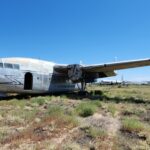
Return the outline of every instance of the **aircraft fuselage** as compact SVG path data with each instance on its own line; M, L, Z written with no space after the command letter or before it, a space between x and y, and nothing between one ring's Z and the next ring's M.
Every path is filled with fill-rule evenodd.
M0 59L0 92L13 93L46 93L57 92L74 91L77 87L77 85L70 82L65 74L61 74L57 72L54 71L54 67L55 63L40 60L23 58L2 58L4 59Z

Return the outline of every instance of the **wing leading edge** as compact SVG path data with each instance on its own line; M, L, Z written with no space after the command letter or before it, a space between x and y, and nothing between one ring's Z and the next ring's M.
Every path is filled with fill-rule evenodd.
M150 66L150 59L145 59L141 60L138 60L126 61L111 63L101 64L103 65L99 64L101 65L95 65L85 66L81 67L83 68L83 70L90 72L100 72L105 71L103 72L107 71L111 71L125 69L133 68L137 67Z
M93 82L96 78L100 78L114 76L116 75L115 70L119 70L124 69L133 68L146 66L150 66L150 59L143 59L139 60L126 61L110 63L103 64L91 65L83 66L78 64L68 65L56 65L54 68L55 71L61 73L66 74L70 80L72 80L74 82L79 82L85 80L85 82Z

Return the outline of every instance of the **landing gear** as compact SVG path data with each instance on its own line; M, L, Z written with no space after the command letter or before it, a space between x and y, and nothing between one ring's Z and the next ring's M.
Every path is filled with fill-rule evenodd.
M84 81L79 82L81 83L77 83L78 89L80 92L84 92L86 88L86 82Z
M84 92L86 88L86 82L85 81L81 81L81 90L79 91Z
M77 93L81 96L87 96L88 92L86 90L86 82L85 81L81 81L81 86L79 90L81 90Z

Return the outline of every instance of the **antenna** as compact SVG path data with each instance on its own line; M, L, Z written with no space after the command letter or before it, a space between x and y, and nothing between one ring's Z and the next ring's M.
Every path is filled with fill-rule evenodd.
M80 65L83 65L83 63L81 59L80 61Z
M119 61L118 60L118 57L116 55L115 57L115 62Z

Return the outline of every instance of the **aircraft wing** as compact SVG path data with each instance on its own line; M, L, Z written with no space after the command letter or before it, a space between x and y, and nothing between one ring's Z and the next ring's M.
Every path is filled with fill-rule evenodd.
M133 68L137 67L150 66L150 59L144 59L142 60L125 61L119 62L109 63L97 65L93 65L85 66L82 67L84 71L91 72L101 72L118 70L125 69Z
M69 79L70 79L74 82L78 82L84 79L87 82L93 82L96 78L100 78L114 76L116 75L115 70L118 70L131 68L147 66L150 66L150 59L144 59L140 60L136 60L128 61L117 62L102 64L93 65L89 65L85 66L77 64L69 65L56 65L54 68L54 70L60 73L67 74Z

